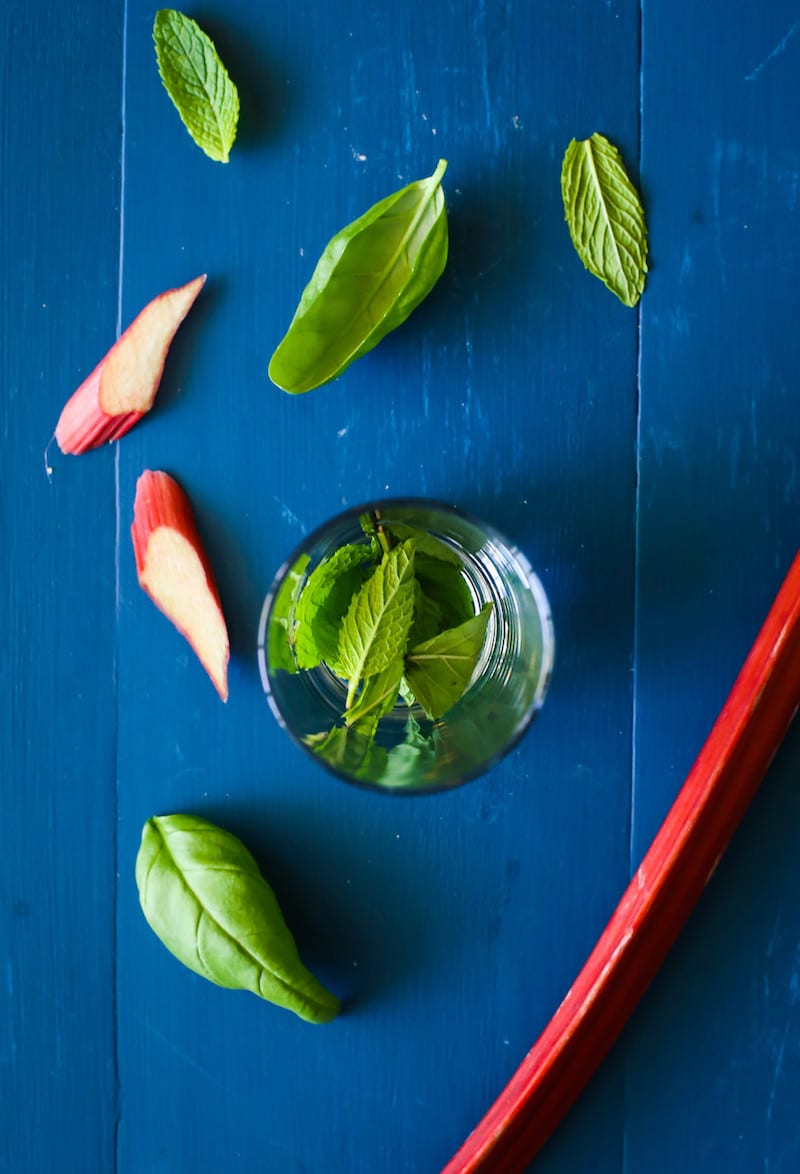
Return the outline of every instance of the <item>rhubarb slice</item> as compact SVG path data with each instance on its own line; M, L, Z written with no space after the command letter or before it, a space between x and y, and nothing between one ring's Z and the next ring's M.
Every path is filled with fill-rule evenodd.
M589 958L547 1027L497 1100L447 1165L442 1174L516 1174L523 1171L568 1111L613 1044L673 944L703 890L756 791L800 703L800 553L794 561L725 704L675 802Z
M164 472L145 470L137 482L132 529L132 537L139 583L152 600L189 642L214 684L224 703L228 697L227 668L229 660L229 638L211 565L202 545L188 498L177 482Z
M167 353L174 336L205 282L206 278L204 274L183 286L161 294L145 307L64 406L56 428L55 437L62 452L76 455L119 438L132 428L151 408L159 386Z

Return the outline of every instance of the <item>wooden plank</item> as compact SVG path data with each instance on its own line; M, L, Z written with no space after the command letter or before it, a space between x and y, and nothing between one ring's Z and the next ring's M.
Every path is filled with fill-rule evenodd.
M120 1170L255 1168L340 1172L429 1171L443 1163L508 1077L567 986L627 877L630 791L636 320L579 265L564 226L559 187L560 158L570 138L606 129L635 164L638 138L638 5L484 3L361 6L351 2L259 11L239 0L208 25L243 92L242 134L227 168L210 163L188 139L157 80L150 40L151 8L129 4L124 299L126 320L156 291L208 270L209 287L175 343L157 408L121 448L119 1049L125 1110L120 1129ZM267 710L257 676L254 641L260 604L274 571L303 533L345 505L382 493L447 497L505 528L528 551L552 595L560 644L557 676L540 725L502 767L456 794L405 804L349 790L317 769L289 744ZM244 836L273 882L307 960L348 999L347 1015L316 1030L247 996L218 990L181 969L150 934L137 907L132 867L142 823L151 813L201 811ZM453 247L446 276L409 323L334 385L293 400L268 384L265 369L320 251L331 234L391 190L430 171L444 155ZM145 467L165 467L183 482L195 501L233 631L231 700L224 710L186 647L138 590L126 535L137 474ZM544 1169L618 1169L622 1144L621 1069L584 1101L576 1128L560 1137Z
M795 3L723 5L646 1L644 25L643 176L654 265L642 303L642 358L634 861L641 855L704 738L798 544L797 432L793 407L800 349L795 327L800 240L797 212L800 140L793 112L800 96L800 27ZM800 808L796 784L800 747L796 729L766 779L765 787L629 1035L627 1170L795 1170L800 1157L795 1095L800 1074L797 940L800 935L800 885L795 844Z
M59 7L37 1L0 9L0 107L4 113L0 141L0 250L4 276L0 360L3 475L0 484L0 524L4 557L0 682L3 699L0 739L0 803L3 851L0 855L0 1169L5 1171L112 1170L116 1105L114 1016L115 756L116 701L114 684L115 504L113 457L109 451L76 461L51 452L52 480L45 475L44 450L66 398L113 341L117 314L117 245L119 237L119 108L121 89L121 6L85 2Z

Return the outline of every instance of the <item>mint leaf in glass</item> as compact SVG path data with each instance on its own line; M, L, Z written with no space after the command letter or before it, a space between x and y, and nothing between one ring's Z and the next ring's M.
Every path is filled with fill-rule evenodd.
M438 719L454 706L467 690L478 662L484 642L492 606L487 602L479 613L457 627L448 630L412 649L406 657L406 678L416 700L430 719Z
M239 112L239 98L237 89L220 59L212 41L192 19L175 10L163 9L156 13L153 31L159 74L166 90L193 140L213 160L225 163L229 162L229 153L236 137Z
M455 627L475 615L475 606L469 586L460 568L446 564L419 551L415 556L415 574L424 595L430 602L438 605L441 610L441 619L440 630Z
M333 669L336 662L341 622L355 593L362 585L366 568L365 564L374 557L371 547L366 544L348 544L341 547L317 566L308 578L295 607L293 640L297 664L300 668L311 669L325 659Z
M304 575L310 559L308 554L302 554L287 572L273 603L268 634L268 659L271 668L296 673L298 669L296 658L292 650L292 634L294 627L295 606L302 589Z
M438 755L435 737L431 735L426 737L414 717L409 717L406 727L404 741L395 746L388 752L386 766L379 780L383 786L401 788L405 786L418 787L425 777L426 771L434 771Z
M352 707L358 686L364 678L383 671L405 648L413 616L414 600L414 539L398 545L384 556L372 575L354 596L343 620L339 636L337 661L349 683L346 708Z
M392 710L397 700L404 671L404 663L402 655L398 655L383 671L372 676L366 680L356 700L345 710L344 717L347 726L366 719L374 722L376 728L380 719Z
M617 148L598 132L585 141L570 141L562 163L561 185L566 218L574 246L585 266L628 306L635 306L643 291L647 266L647 232L641 200L626 172Z
M441 605L424 593L417 578L414 585L414 611L412 624L409 634L409 646L413 647L431 638L449 626L443 622L443 613Z

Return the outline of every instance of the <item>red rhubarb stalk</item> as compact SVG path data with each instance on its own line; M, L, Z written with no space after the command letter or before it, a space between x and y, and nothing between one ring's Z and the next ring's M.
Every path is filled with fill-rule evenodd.
M709 880L762 779L800 703L800 553L794 561L723 708L683 786L617 908L563 1002L500 1096L444 1169L441 1174L516 1174L523 1171L565 1116L617 1038L670 949Z
M62 452L77 455L110 441L117 440L131 429L152 407L160 382L167 354L174 336L207 279L203 275L181 287L162 293L145 307L64 406L55 431L55 438Z
M189 499L179 484L163 471L145 470L137 481L131 534L139 583L152 600L188 641L209 675L223 702L228 698L227 672L230 652L229 638L212 567L199 535Z

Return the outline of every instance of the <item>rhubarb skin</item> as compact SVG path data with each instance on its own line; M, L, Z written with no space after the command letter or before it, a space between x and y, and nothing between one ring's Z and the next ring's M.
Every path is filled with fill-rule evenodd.
M137 483L131 532L139 584L155 604L189 642L212 681L224 703L228 698L227 668L230 654L229 639L212 567L202 544L188 497L178 483L165 472L145 470Z
M152 407L160 382L166 357L174 335L194 302L205 282L207 276L201 275L185 285L161 294L145 307L64 406L54 436L62 453L77 455L119 438L131 429Z
M441 1174L521 1174L560 1123L612 1046L678 936L740 822L800 704L800 553L795 559L722 710L673 805L590 956L554 1016L494 1104L444 1168Z

